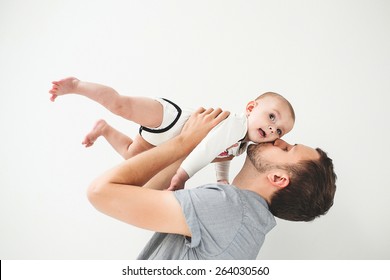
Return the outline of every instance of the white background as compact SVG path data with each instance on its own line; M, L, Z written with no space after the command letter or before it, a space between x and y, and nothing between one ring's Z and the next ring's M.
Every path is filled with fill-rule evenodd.
M266 91L277 91L290 100L296 111L296 127L284 138L289 141L323 148L333 158L338 176L335 204L327 215L310 223L297 223L277 220L278 226L269 232L258 259L390 259L390 214L389 151L390 35L390 2L385 0L305 1L252 1L114 0L107 1L57 0L0 0L0 125L1 129L0 162L0 259L135 259L152 234L102 215L89 204L85 192L89 183L102 172L123 161L102 138L87 150L80 143L97 119L104 118L115 127L131 136L138 132L137 126L110 113L102 107L82 97L73 95L58 99L54 104L49 101L50 81L73 75L84 80L110 85L123 94L166 97L190 107L217 107L240 112L251 99ZM190 187L214 180L213 167L208 166L189 182ZM239 169L243 161L244 156L233 161L232 174Z

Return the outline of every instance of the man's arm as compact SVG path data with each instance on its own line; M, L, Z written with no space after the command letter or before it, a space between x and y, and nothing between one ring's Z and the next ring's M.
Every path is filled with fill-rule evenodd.
M118 166L108 171L96 179L90 186L88 190L88 198L95 208L104 213L117 219L138 227L160 232L175 233L190 236L191 234L180 206L173 193L165 191L161 191L145 188L141 188L154 176L161 170L187 156L206 135L214 127L228 115L228 112L221 112L221 109L211 110L200 109L191 116L191 117L184 127L180 135L169 141L157 147L142 153L124 162Z

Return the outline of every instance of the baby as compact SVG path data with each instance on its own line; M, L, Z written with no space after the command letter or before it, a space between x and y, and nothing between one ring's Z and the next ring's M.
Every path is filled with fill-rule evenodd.
M52 102L59 96L72 93L85 96L102 105L113 113L140 125L139 133L132 139L112 127L103 120L99 120L94 127L86 136L82 143L87 147L91 147L98 137L103 136L110 144L123 158L127 159L162 143L179 134L183 126L193 111L179 106L168 99L126 96L118 94L113 88L103 85L82 81L72 76L61 80L52 82L52 87L50 92ZM230 181L228 177L230 160L244 152L249 142L260 143L271 142L281 137L292 130L295 120L295 113L289 101L279 94L272 92L266 92L247 104L244 112L240 114L232 113L208 134L204 140L184 159L170 183L167 190L174 190L184 188L185 182L201 169L211 162L215 162L217 181L226 184Z

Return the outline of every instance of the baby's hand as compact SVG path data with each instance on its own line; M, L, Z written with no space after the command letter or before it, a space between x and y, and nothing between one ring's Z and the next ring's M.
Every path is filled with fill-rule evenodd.
M171 183L168 189L166 190L170 191L173 191L181 189L184 189L185 183L189 178L188 174L181 168L179 168L176 173L173 177L171 181Z
M63 95L69 93L75 92L75 90L79 81L77 78L72 77L68 77L59 81L53 81L51 90L49 90L49 92L52 96L51 95L50 99L53 103L57 97L58 96Z

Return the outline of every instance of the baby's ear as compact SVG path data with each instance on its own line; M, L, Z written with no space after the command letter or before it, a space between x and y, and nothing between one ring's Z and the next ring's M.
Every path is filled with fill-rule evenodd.
M257 106L257 102L255 101L251 101L247 104L246 109L246 115L249 116L253 109L254 108Z

